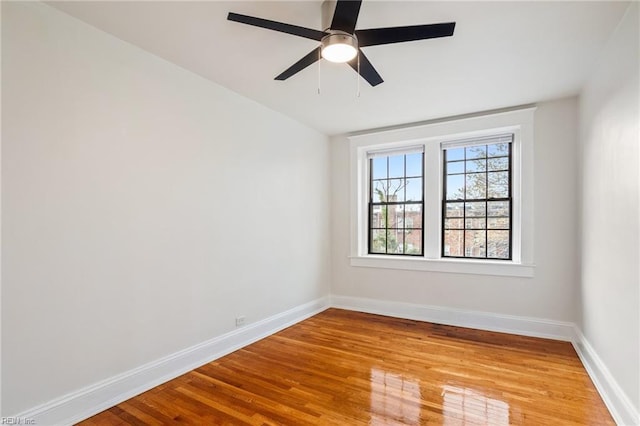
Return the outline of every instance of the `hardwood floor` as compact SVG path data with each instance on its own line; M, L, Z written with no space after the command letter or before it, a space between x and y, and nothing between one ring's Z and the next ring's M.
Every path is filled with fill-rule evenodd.
M605 425L614 423L572 347L569 343L461 328L334 309L330 309L313 317L120 404L81 423L85 425L154 425L179 423L205 425L422 425L426 424L465 425Z

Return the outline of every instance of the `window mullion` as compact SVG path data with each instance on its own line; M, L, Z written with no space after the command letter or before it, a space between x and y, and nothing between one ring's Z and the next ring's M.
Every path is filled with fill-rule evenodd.
M488 211L489 203L488 205L489 193L489 162L488 151L487 156L484 160L485 170L485 210L484 208L485 213L484 222L485 220L484 233L485 258L488 258L489 242L488 220L489 221ZM511 236L509 236L509 258L511 258ZM510 150L511 143L508 144Z
M428 144L425 146L424 165L424 227L423 231L424 245L424 257L431 259L435 259L440 258L440 241L441 237L440 228L440 224L442 212L441 208L443 193L441 188L443 182L440 165L442 153L439 144Z
M386 160L386 175L387 177L385 189L385 199L386 203L384 207L385 217L385 254L389 254L389 238L390 234L389 229L389 207L388 203L389 199L388 200L390 186L389 177L389 158L387 155Z

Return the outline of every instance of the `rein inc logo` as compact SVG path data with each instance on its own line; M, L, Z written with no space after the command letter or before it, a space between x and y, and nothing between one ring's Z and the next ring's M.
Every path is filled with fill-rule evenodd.
M30 418L18 417L1 417L0 420L0 425L36 425L36 423L35 419Z

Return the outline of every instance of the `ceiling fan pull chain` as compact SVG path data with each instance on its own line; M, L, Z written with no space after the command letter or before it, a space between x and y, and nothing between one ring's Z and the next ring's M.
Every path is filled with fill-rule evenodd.
M317 94L320 95L321 91L321 59L322 59L321 55L321 51L322 50L318 49L318 85Z

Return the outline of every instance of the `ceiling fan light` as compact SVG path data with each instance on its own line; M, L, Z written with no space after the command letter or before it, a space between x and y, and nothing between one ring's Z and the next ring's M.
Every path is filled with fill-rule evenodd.
M321 41L321 54L323 58L331 62L344 63L349 61L356 57L358 50L356 37L350 34L341 32L337 32L325 36Z

